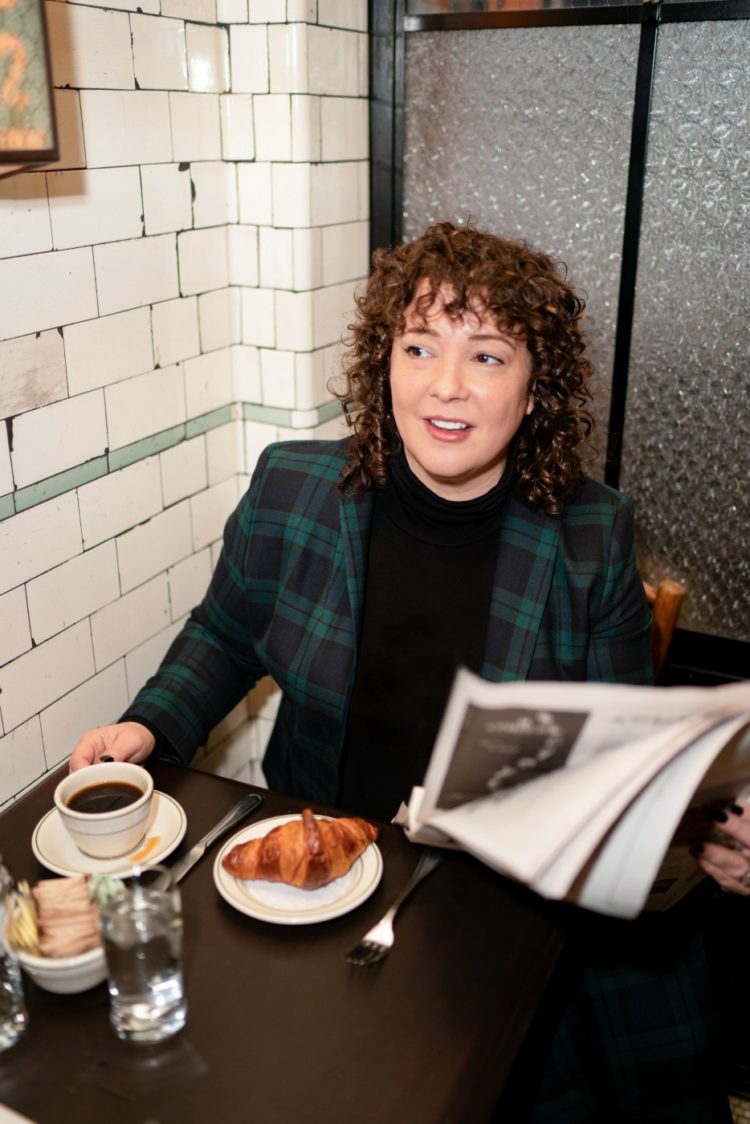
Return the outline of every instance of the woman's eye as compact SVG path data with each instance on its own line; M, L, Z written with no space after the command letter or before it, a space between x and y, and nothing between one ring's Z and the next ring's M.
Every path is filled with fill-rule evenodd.
M476 361L483 365L493 366L494 365L502 365L505 361L500 357L495 355L491 355L487 353L479 353L476 357Z
M415 358L420 358L427 355L427 349L418 345L406 345L405 350L406 354Z

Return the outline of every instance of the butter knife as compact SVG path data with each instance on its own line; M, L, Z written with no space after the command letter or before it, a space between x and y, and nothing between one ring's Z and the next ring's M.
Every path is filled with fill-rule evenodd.
M207 850L219 837L238 824L256 810L262 804L263 798L257 794L248 794L239 800L235 806L181 858L170 868L173 884L179 882L203 856Z

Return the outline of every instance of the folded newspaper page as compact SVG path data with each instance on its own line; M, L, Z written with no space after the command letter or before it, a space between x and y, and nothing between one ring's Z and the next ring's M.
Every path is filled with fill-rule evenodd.
M663 688L593 683L527 682L491 683L462 668L457 674L423 785L414 789L401 821L413 841L466 849L493 868L526 884L548 898L570 900L598 912L632 918L644 908L668 908L703 876L689 853L690 845L717 833L710 812L728 802L750 800L750 682L710 688Z

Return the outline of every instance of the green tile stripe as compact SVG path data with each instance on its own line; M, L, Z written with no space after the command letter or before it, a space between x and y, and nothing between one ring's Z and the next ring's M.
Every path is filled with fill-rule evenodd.
M14 494L16 512L21 512L48 500L73 490L80 486L105 475L109 470L106 455L102 455L73 468L17 490Z
M173 447L184 441L229 423L232 419L232 405L227 405L201 415L188 421L107 453L74 467L0 497L0 521L92 481ZM242 420L249 420L286 428L293 428L292 419L296 410L241 403ZM320 425L337 416L342 410L337 399L316 408L317 419L312 425Z

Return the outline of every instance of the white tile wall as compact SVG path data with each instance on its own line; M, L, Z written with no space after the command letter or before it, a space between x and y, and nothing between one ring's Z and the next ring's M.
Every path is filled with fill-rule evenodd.
M207 484L207 468L205 446L205 438L201 436L184 442L160 454L160 465L163 496L163 502L166 507L203 490Z
M192 223L192 211L191 182L188 168L174 163L145 165L141 169L143 208L146 234L150 235L189 229Z
M31 634L24 588L20 587L0 597L0 666L31 648Z
M196 354L200 351L199 338L198 313L197 297L190 296L153 305L152 314L154 356L155 362L161 366L166 366Z
M222 538L224 525L239 499L239 491L236 479L230 479L219 483L194 496L190 501L193 518L193 547L196 551Z
M189 295L226 286L228 282L228 263L226 229L222 226L184 232L178 235L178 248L180 287L181 295Z
M136 647L126 655L125 660L126 679L128 686L128 697L132 698L137 691L155 671L170 645L178 633L181 622L176 622Z
M0 337L8 338L92 317L97 314L97 306L92 255L91 249L71 250L0 260L0 292L4 295L0 305Z
M202 352L206 352L228 347L239 340L241 331L239 291L235 288L227 288L210 291L198 297L199 326Z
M0 182L0 418L12 418L12 428L0 424L0 511L7 516L11 491L69 469L72 490L0 522L0 802L14 795L64 758L83 729L116 718L160 658L208 583L226 521L261 451L272 439L336 432L336 423L317 426L318 408L331 398L325 384L338 351L335 338L355 283L367 270L366 0L76 0L47 2L55 79L60 160ZM259 687L214 733L201 767L255 780L278 700ZM229 406L231 421L74 489L75 472L84 461L159 433L176 439L175 425ZM288 425L243 420L242 403L287 413Z
M264 405L286 408L296 407L295 394L295 369L293 352L267 349L262 349L260 353L262 400Z
M227 31L219 27L203 27L190 23L186 30L186 38L188 62L189 89L199 92L222 92L228 90L230 75Z
M175 621L182 619L202 600L210 581L212 570L210 550L203 549L173 566L168 573L171 617Z
M259 281L258 248L258 228L254 226L236 225L228 228L227 235L228 271L228 281L230 285L245 286L257 286Z
M107 430L102 390L96 390L53 404L43 410L29 411L14 420L12 460L16 487L22 487L80 464L104 453L107 447Z
M260 365L258 348L244 345L238 345L232 349L233 397L235 401L260 403L261 395Z
M146 15L133 14L130 18L132 33L132 47L136 81L141 89L187 90L188 86L188 71L185 29L183 21L172 19L161 19Z
M188 415L194 417L231 403L232 389L231 348L223 348L185 361L185 390Z
M39 719L35 717L4 737L0 737L0 802L5 802L28 786L44 774L46 765L43 749Z
M192 163L191 168L191 175L193 187L193 226L198 227L215 226L220 224L237 223L237 194L235 166L221 161Z
M105 667L163 629L169 622L168 587L165 573L127 593L117 601L93 614L91 618L91 633L97 671Z
M166 234L106 244L93 247L99 309L104 315L153 302L161 301L178 296L178 276L174 236Z
M117 555L122 591L126 593L189 556L191 552L191 522L189 504L186 500L171 507L142 525L134 528L117 538Z
M265 27L233 26L229 28L230 36L231 72L231 88L234 93L263 93L269 90L269 67L267 33Z
M252 95L246 94L226 94L220 97L220 112L222 139L222 155L225 160L252 160L255 155L253 124Z
M270 88L273 93L306 93L308 89L308 26L302 23L291 23L268 27L268 39Z
M267 225L272 223L272 166L266 163L239 164L238 176L239 220L241 224Z
M126 710L128 697L124 662L120 660L85 682L41 712L41 725L45 756L48 768L52 768L69 756L71 751L82 734L93 727L111 724Z
M323 161L354 160L366 159L368 152L368 103L360 98L339 98L327 97L321 99L321 153Z
M6 732L12 730L92 676L94 668L90 626L87 620L66 630L0 669L0 710Z
M304 163L300 164L276 163L272 167L273 224L280 227L302 227L311 225L313 219L312 200L314 166Z
M180 365L166 367L116 383L106 388L105 392L110 448L116 449L147 436L180 424L187 419L183 373Z
M130 36L130 17L125 13L99 10L76 4L47 3L46 10L50 42L54 47L50 54L53 85L60 87L111 89L134 89L133 63Z
M352 32L311 25L308 29L309 92L322 95L355 97L363 95L362 85L363 79L361 68L360 40L364 37Z
M151 457L78 488L78 501L81 528L85 547L88 548L128 529L149 518L161 509L161 489L158 459ZM17 523L19 515L12 521Z
M254 99L254 131L257 160L274 161L292 160L291 111L290 95L284 94L257 95Z
M260 347L273 347L276 341L275 332L274 295L272 290L244 288L241 295L242 342Z
M187 93L172 93L169 95L172 127L172 158L178 161L203 160L216 160L221 158L221 131L220 102L218 94Z
M28 606L32 635L37 643L45 640L79 622L119 596L120 586L115 545L111 540L70 560L27 583Z
M0 594L5 592L81 553L81 529L75 493L68 493L16 515L0 523Z
M321 98L316 96L292 95L291 102L292 161L318 162L321 158Z
M137 167L132 167L49 173L47 179L50 215L54 247L60 249L138 237L143 233L142 204L140 179Z
M0 246L3 256L38 253L52 249L52 239L45 181L44 177L37 174L20 174L0 180Z
M49 330L0 342L0 419L49 404L64 397L67 393L65 359L61 333L56 330Z
M125 312L66 326L63 333L69 392L74 395L118 381L146 371L154 366L149 308L139 308Z
M293 282L291 287L295 289L307 289L316 288L324 283L322 231L319 227L293 230Z
M227 425L216 428L206 434L206 445L209 485L213 485L230 478L235 479L237 474L237 465L241 463L242 423L233 421Z
M259 230L259 248L260 284L266 288L292 288L294 283L293 230L264 227Z
M170 161L172 157L172 145L169 94L158 91L112 91L92 89L80 91L80 99L86 160L89 167L112 166Z
M216 0L162 0L161 11L163 15L199 22L214 23L216 19Z

